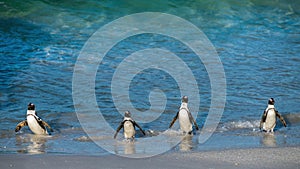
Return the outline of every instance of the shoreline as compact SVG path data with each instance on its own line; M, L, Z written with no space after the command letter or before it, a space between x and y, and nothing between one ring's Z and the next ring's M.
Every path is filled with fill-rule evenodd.
M235 149L215 151L188 152L184 153L176 152L168 153L148 158L134 159L112 155L101 156L79 155L65 155L47 154L39 155L17 154L0 154L0 169L15 168L42 168L47 169L58 168L62 169L67 168L77 169L86 168L113 168L128 168L132 169L147 168L163 168L167 169L182 168L201 168L222 168L226 169L233 168L268 168L273 169L277 168L294 169L300 168L300 147L283 147L279 148L259 148L239 149Z

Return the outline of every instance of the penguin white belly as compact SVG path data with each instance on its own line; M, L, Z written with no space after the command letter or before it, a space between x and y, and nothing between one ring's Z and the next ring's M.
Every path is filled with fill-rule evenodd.
M274 110L269 110L267 115L265 123L263 124L263 128L264 130L273 132L274 129L276 124L276 115Z
M192 131L192 125L189 118L188 113L185 109L181 109L183 110L180 110L179 115L179 120L180 128L183 132L187 132L187 133L191 131Z
M30 129L33 133L38 134L48 134L48 132L41 127L38 122L35 118L36 117L29 115L31 116L27 116L27 122Z
M134 138L135 134L135 130L132 122L128 121L127 120L124 124L124 137L127 139Z

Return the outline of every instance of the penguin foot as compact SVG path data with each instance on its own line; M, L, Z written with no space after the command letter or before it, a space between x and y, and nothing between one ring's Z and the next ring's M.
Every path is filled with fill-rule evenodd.
M133 136L132 138L127 138L123 140L126 142L134 142L135 140L135 138Z

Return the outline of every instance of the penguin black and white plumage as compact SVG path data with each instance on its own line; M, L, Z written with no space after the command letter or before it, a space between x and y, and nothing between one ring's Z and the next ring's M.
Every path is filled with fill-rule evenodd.
M15 129L15 132L18 132L22 127L27 126L29 127L31 131L35 134L43 135L47 135L49 134L46 128L47 127L52 133L53 131L49 124L47 123L37 116L35 109L35 105L33 103L29 103L28 106L27 112L27 116L26 120L23 121L18 124Z
M199 130L199 128L191 113L188 108L188 98L187 96L183 96L182 98L182 102L179 110L176 115L171 122L169 126L170 129L178 118L179 120L180 130L184 132L185 133L192 134L192 130L193 124L194 123L196 130Z
M274 103L275 105L275 100L272 98L271 97L268 101L268 105L263 114L260 123L260 129L263 129L263 131L270 132L274 132L274 129L276 125L276 117L277 117L281 120L282 124L286 127L286 123L284 119L275 108Z
M114 136L115 139L119 131L123 128L124 130L124 135L125 139L134 139L135 137L135 126L137 126L145 136L145 133L143 129L131 118L131 113L128 111L126 111L124 117L123 121L122 121L118 127Z

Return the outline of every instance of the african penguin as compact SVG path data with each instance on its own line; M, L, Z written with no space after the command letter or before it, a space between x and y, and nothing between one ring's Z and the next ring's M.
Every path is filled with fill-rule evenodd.
M276 125L276 117L277 117L281 120L282 124L286 127L286 123L284 119L274 107L275 101L273 98L270 98L268 101L268 105L263 114L260 123L260 129L263 129L263 131L270 132L274 132L274 129Z
M188 98L187 96L183 96L182 98L182 102L179 110L176 115L171 122L169 126L170 129L178 118L179 120L180 130L184 132L185 133L192 134L192 128L193 122L197 131L199 128L196 122L193 117L188 108Z
M52 133L53 131L51 127L50 127L48 123L47 123L37 116L35 109L35 105L33 103L29 103L28 106L27 112L27 116L26 120L23 121L18 124L15 129L15 132L18 132L21 128L25 126L29 126L30 130L35 134L42 134L47 135L49 134L46 128L47 127Z
M123 128L124 130L124 135L125 139L134 139L135 137L135 126L137 126L145 136L145 133L141 127L131 118L131 113L128 111L126 111L124 117L123 121L122 121L118 127L114 136L115 139L119 131Z

